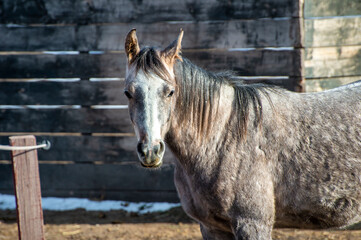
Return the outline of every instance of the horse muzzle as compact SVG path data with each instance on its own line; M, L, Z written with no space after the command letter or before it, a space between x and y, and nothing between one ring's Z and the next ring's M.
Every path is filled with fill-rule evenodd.
M161 166L162 165L162 161L165 150L165 146L164 142L160 140L150 144L142 142L139 142L137 146L137 153L143 167L150 168L157 168Z

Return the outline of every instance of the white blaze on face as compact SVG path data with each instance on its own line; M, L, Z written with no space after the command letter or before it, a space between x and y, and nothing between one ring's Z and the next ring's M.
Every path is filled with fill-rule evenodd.
M142 114L142 116L136 116L135 118L135 126L134 126L138 141L145 140L151 143L158 140L162 140L161 133L162 123L160 117L161 116L159 102L163 99L161 94L163 86L164 81L155 75L151 74L146 75L141 71L139 71L136 77L137 81L137 87L142 93L143 99L139 100L145 104L139 104L143 108L137 110L137 114ZM136 120L137 119L142 119L142 121Z

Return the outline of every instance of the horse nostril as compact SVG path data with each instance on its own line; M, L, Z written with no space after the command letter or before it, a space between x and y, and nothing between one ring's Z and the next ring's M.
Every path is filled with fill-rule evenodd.
M137 150L140 156L145 157L146 155L147 150L143 143L138 143L137 148Z
M165 149L165 143L162 141L160 141L159 146L159 155L164 153Z
M160 141L158 144L154 145L152 151L153 149L153 152L156 156L161 157L163 154L165 149L165 145L163 141Z
M153 148L153 150L154 154L159 155L159 151L161 147L160 145L155 145Z

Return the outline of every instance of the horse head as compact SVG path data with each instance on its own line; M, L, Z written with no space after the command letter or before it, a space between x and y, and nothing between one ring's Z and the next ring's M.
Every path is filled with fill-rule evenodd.
M138 140L137 151L142 166L149 168L156 168L161 166L165 148L164 138L170 127L170 120L172 116L172 111L175 107L177 92L177 87L175 83L173 67L176 60L181 60L180 54L181 42L183 34L182 30L176 40L163 50L148 47L140 49L136 35L135 28L128 33L125 43L125 50L127 58L127 67L124 93L130 102L128 104L130 117Z

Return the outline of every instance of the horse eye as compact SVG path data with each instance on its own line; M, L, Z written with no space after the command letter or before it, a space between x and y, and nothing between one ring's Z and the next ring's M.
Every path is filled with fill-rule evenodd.
M172 97L175 91L173 89L168 95L168 97Z
M132 95L126 90L125 89L124 93L128 99L131 99L132 97Z

